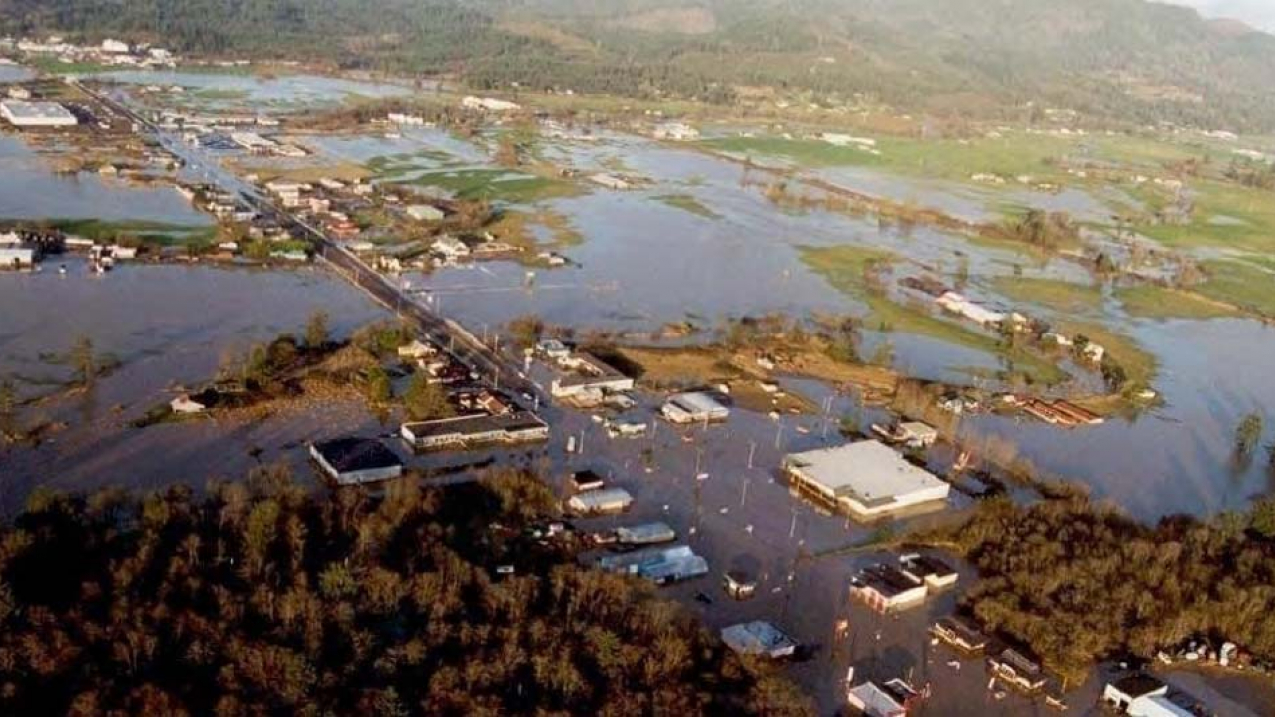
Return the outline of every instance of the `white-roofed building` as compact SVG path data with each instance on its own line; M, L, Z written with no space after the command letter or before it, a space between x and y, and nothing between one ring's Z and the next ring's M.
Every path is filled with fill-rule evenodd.
M23 128L35 128L68 127L78 125L78 119L62 105L51 102L30 102L18 100L0 102L0 115L13 126Z
M661 415L670 422L680 424L685 424L727 420L730 410L711 395L703 392L692 392L680 394L670 397L661 409Z
M868 440L832 448L791 455L784 461L793 494L810 498L830 509L848 513L857 518L874 518L892 514L907 508L945 502L951 487L926 470L910 463L897 452L879 441Z

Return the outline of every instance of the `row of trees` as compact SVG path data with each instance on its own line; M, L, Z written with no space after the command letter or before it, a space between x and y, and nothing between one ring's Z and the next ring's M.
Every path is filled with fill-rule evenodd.
M552 514L555 502L544 482L516 471L490 475L471 485L434 490L406 482L390 486L380 499L356 488L318 495L297 488L280 469L261 469L244 481L214 485L203 499L182 487L140 499L113 489L84 497L41 492L33 495L26 510L0 532L0 712L7 714L353 714L495 715L500 714L809 714L805 701L785 682L761 666L740 662L680 611L633 580L576 567L567 548L522 539L525 527ZM498 576L495 567L515 565L516 576Z

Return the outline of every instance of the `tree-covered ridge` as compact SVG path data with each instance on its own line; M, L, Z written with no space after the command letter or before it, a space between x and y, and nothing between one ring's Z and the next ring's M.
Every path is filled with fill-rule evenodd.
M10 32L70 31L98 39L113 35L155 40L189 53L236 52L274 58L332 61L344 67L415 72L456 72L478 88L551 88L642 97L674 95L728 103L742 86L813 92L818 99L844 101L859 92L908 109L966 116L1019 117L1027 103L1076 109L1102 117L1141 122L1168 120L1240 129L1275 129L1275 97L1263 90L1275 72L1275 37L1203 20L1192 10L1141 0L697 0L170 0L0 0L0 29Z
M1206 524L1190 518L1166 518L1154 527L1144 526L1113 509L1094 505L1084 500L1051 501L1024 509L1005 500L985 504L953 537L968 560L979 570L980 580L962 600L987 628L1018 638L1044 658L1048 666L1075 680L1082 679L1096 660L1132 653L1149 659L1196 636L1233 641L1259 661L1275 663L1275 547L1275 500L1265 499L1249 515L1224 514Z
M245 483L218 484L204 499L181 487L140 500L114 490L84 497L38 493L0 539L0 714L417 714L444 715L548 714L806 714L804 702L787 682L735 659L678 609L630 580L576 567L561 547L527 538L523 529L553 506L544 484L526 474L504 473L471 485L442 489L395 485L380 499L356 489L317 495L295 487L278 471L262 471ZM498 575L496 565L516 565L514 576Z

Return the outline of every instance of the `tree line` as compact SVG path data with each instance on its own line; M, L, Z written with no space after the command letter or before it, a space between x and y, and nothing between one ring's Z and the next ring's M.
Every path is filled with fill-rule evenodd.
M140 498L112 488L87 496L38 491L11 524L0 530L0 712L7 714L374 714L486 715L509 714L809 714L805 699L764 665L741 662L681 611L635 581L578 567L567 543L544 543L526 537L528 527L554 514L555 498L537 476L511 471L490 474L473 484L442 489L398 482L378 496L354 487L323 493L301 489L280 469L263 467L243 481L214 484L203 497L182 486ZM495 569L514 565L513 575Z
M1009 635L1033 649L1052 669L1073 680L1080 680L1097 660L1132 654L1149 659L1194 637L1234 641L1256 661L1275 665L1275 623L1267 618L1275 609L1275 498L1260 499L1249 513L1224 513L1206 522L1183 516L1168 517L1149 527L1114 509L1080 498L1048 501L1025 507L1003 498L982 503L968 522L938 539L956 548L979 572L979 580L963 598L963 604L987 629Z

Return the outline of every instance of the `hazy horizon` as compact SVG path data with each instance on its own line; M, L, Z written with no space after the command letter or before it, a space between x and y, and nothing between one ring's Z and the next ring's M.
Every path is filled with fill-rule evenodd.
M1205 17L1236 19L1268 32L1275 33L1275 3L1270 0L1160 0L1164 2L1196 8Z

